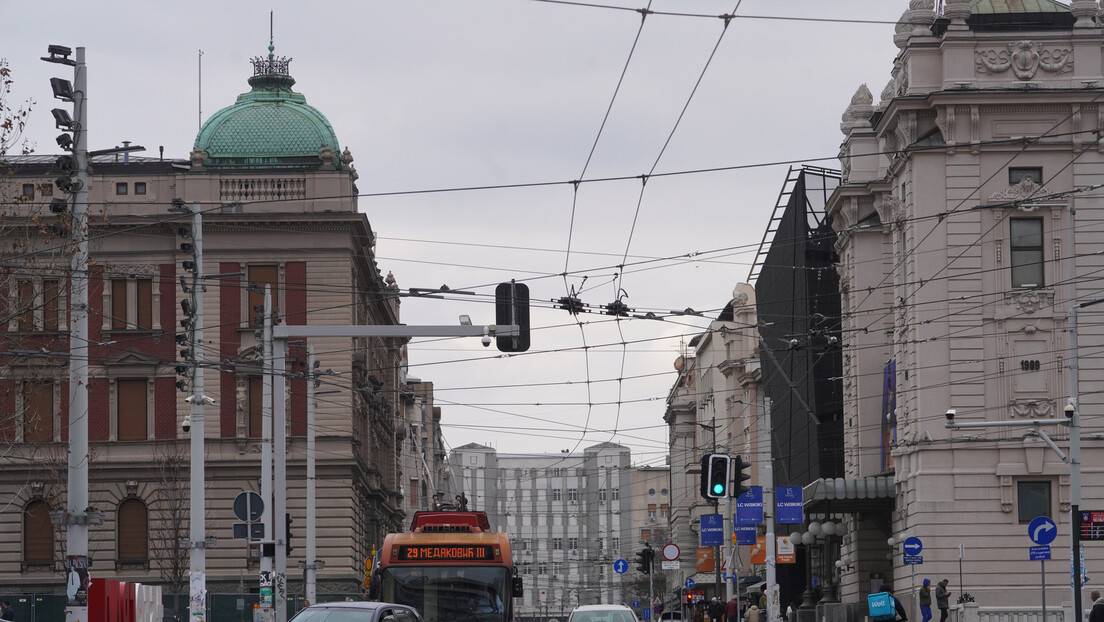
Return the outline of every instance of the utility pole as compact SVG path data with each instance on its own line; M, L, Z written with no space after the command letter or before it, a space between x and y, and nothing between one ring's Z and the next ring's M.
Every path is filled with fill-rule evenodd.
M205 288L203 278L202 229L201 203L196 201L192 210L192 246L194 265L192 280L192 318L188 351L188 358L192 366L192 392L189 398L191 431L190 448L190 528L189 532L190 550L189 613L190 622L204 622L206 609L205 566L205 551L208 544L205 534L205 488L204 406L212 401L204 393L203 368L198 364L203 346L203 292Z
M1071 198L1068 208L1069 220L1068 226L1069 244L1069 303L1070 307L1068 323L1069 337L1069 401L1065 411L1068 416L1070 429L1069 451L1070 481L1071 572L1075 620L1083 620L1082 587L1082 576L1080 564L1080 530L1081 476L1080 441L1079 388L1078 336L1077 327L1077 311L1079 307L1097 303L1101 300L1087 302L1081 305L1077 305L1075 235L1074 225L1075 209Z
M777 622L778 618L777 598L776 559L774 483L773 472L772 431L771 400L768 396L765 401L763 426L764 430L760 437L766 439L766 453L760 449L759 456L765 455L766 459L760 461L763 491L764 518L766 530L766 576L767 598L767 622Z
M313 344L309 344L307 363L307 405L306 472L306 552L304 568L305 586L304 590L305 600L312 604L317 602L316 573L320 563L316 559L316 495L315 430L316 366Z
M261 545L259 599L261 622L272 622L273 618L273 543L275 541L273 513L273 475L272 452L273 411L272 400L272 304L270 286L266 285L264 289L262 343L264 356L263 369L261 465L261 496L264 502L264 510L262 517L264 528L264 538ZM250 309L254 314L256 309Z
M273 474L274 498L273 509L276 524L280 524L280 518L284 518L287 512L286 455L287 447L286 442L285 365L287 340L273 340L274 352L270 363L271 367L273 406L273 415L272 419L274 455ZM287 622L287 535L286 531L275 538L275 565L273 579L274 622ZM273 318L269 324L275 324L277 320ZM270 294L265 299L271 302Z
M68 429L69 437L66 526L66 564L69 586L65 612L66 622L83 622L88 619L87 588L88 547L89 501L88 381L89 377L88 302L88 149L87 76L84 47L76 47L74 62L68 59L69 49L61 46L49 46L50 57L42 60L74 66L74 81L70 96L74 109L72 150L77 179L72 210L71 231L74 251L71 259L70 282L70 348Z

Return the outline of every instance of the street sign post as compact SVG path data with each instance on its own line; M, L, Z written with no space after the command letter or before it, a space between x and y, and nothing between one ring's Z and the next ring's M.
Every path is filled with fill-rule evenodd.
M623 574L627 571L628 567L628 562L624 559L617 559L613 565L614 569L617 574Z
M685 584L686 589L691 589L694 587L695 583L693 578L687 578Z
M1040 560L1042 619L1046 620L1046 597L1045 560L1050 559L1050 544L1055 538L1057 534L1057 527L1055 522L1046 516L1039 516L1032 520L1028 527L1028 538L1038 546L1029 547L1029 554L1030 560Z
M680 549L675 543L667 543L662 549L663 558L668 561L677 561L680 557Z

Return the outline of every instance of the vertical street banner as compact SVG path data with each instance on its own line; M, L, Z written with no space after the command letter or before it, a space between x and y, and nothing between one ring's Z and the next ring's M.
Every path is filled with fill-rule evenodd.
M723 514L714 514L712 515L702 515L700 525L700 546L704 547L721 546L725 545L724 520Z
M776 489L776 523L781 524L801 524L804 522L803 511L802 486L778 486Z
M736 524L734 527L734 542L738 545L754 545L757 540L757 529L755 525L744 525Z
M758 536L756 544L752 547L750 557L750 564L766 564L766 536Z
M711 547L699 547L696 552L696 559L697 563L696 568L697 572L701 573L706 572L713 572L715 567L714 549Z
M762 486L753 486L746 492L737 498L735 520L736 524L760 524L764 522L763 494Z
M883 378L883 394L881 418L881 470L886 471L894 467L891 451L897 440L896 419L896 366L895 359L891 359L885 364Z

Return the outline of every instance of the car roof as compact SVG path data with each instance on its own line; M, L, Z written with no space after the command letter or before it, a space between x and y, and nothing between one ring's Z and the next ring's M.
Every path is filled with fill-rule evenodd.
M597 605L584 605L576 607L573 611L587 611L618 610L631 610L630 608L624 605L614 604L601 604Z

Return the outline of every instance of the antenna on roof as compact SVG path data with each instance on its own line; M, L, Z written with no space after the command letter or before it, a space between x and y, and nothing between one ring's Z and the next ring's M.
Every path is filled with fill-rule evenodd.
M198 83L199 81L198 90L198 126L201 131L202 127L202 60L203 52L200 48L198 51Z

